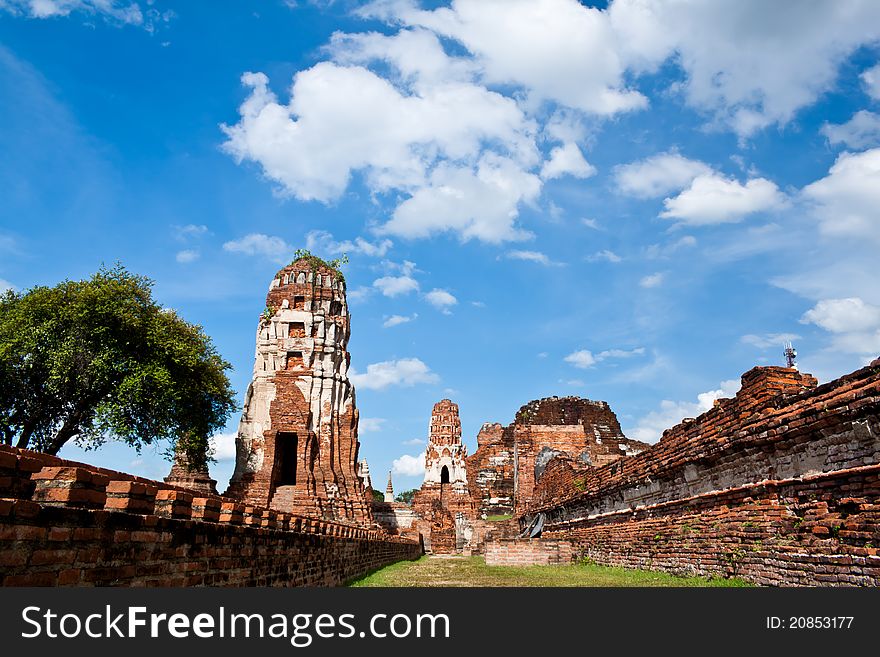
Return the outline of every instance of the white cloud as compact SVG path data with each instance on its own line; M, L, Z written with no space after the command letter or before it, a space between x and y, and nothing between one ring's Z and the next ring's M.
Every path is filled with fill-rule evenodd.
M873 67L863 72L861 76L862 81L869 96L876 100L880 100L880 64L878 64Z
M397 475L408 476L423 476L425 472L425 455L423 454L414 456L408 455L403 455L393 460L392 465L392 473Z
M761 335L751 334L744 335L739 339L742 343L751 345L759 349L777 348L782 349L784 344L790 342L800 339L802 336L792 333L766 333Z
M237 433L224 433L213 436L210 440L212 446L214 450L214 457L219 461L226 461L235 460L236 456L236 441Z
M521 237L514 225L518 203L534 199L541 187L540 179L526 170L540 163L534 140L535 124L527 119L514 100L479 85L462 81L449 72L451 59L442 50L435 36L423 31L415 36L408 33L406 41L380 35L339 35L336 42L352 45L372 39L371 46L360 51L331 46L330 51L345 60L346 66L324 61L295 75L288 105L282 105L268 87L268 78L261 73L246 73L241 79L252 91L241 107L239 124L223 127L228 139L223 147L239 161L257 161L267 177L279 184L282 191L301 200L334 201L345 191L354 172L361 172L373 193L400 193L405 198L380 232L410 238L447 230L457 231L463 237L499 241ZM397 80L398 86L364 67L381 54L386 61L402 67L425 49L430 42L441 67L437 79L425 77L422 70L409 71L414 77ZM396 47L411 56L393 57Z
M191 249L181 250L182 251L177 252L175 258L177 262L183 264L187 264L193 262L199 258L200 254L198 250Z
M587 350L578 350L564 357L564 361L569 363L578 368L585 369L594 365L597 361L591 351Z
M608 115L644 107L648 102L639 92L625 88L624 65L617 52L617 38L604 12L582 5L574 0L456 0L451 6L423 12L410 1L376 3L361 12L399 21L407 25L423 27L460 42L471 54L483 77L489 84L511 84L524 88L532 104L550 101L598 115Z
M352 254L360 254L371 257L384 257L393 245L391 240L383 239L373 243L368 241L361 237L357 237L353 240L335 241L331 233L321 230L312 230L306 236L306 248L313 253L325 253L329 255Z
M378 432L381 431L386 419L382 418L372 418L363 417L359 418L358 427L360 433Z
M822 94L833 88L840 64L860 46L874 43L880 36L880 4L873 2L831 3L816 2L806 10L797 4L759 0L739 0L735 2L691 2L676 0L616 0L609 9L609 17L616 33L621 55L633 71L653 70L671 57L683 69L685 76L680 88L688 104L713 116L716 124L730 127L742 137L773 123L785 125L799 109L810 105Z
M616 188L620 193L641 198L658 198L687 187L698 176L712 174L712 169L703 162L686 158L674 151L670 151L628 164L615 166L613 173Z
M645 252L648 259L664 258L668 258L679 250L696 246L697 240L693 236L685 235L671 243L665 245L655 244L648 246Z
M407 387L422 383L435 383L439 381L439 377L423 362L417 358L406 358L404 359L385 361L368 365L366 373L360 374L353 369L349 371L349 379L357 388L376 390L382 390L390 386L402 386Z
M416 438L408 440L402 442L403 445L412 446L421 446L425 445L426 441L424 438Z
M801 323L812 323L833 334L831 349L838 352L876 356L880 353L880 307L865 303L860 297L821 300L801 318Z
M153 5L153 0L146 0L145 6L131 0L0 0L0 10L5 10L15 15L22 15L30 18L45 19L63 17L73 14L82 14L89 19L94 16L102 17L108 24L121 26L128 25L140 26L151 33L155 33L161 24L170 22L176 16L172 10L161 11Z
M394 235L409 239L425 238L437 233L448 231L457 232L462 240L478 239L486 242L523 241L532 235L514 225L520 203L533 203L541 191L541 180L508 158L486 153L473 167L444 162L438 165L430 174L424 185L417 189L393 211L392 218L378 229L379 233Z
M450 314L450 307L455 305L459 302L454 295L443 289L434 289L425 295L425 299L432 305L445 314Z
M642 346L631 350L614 349L604 350L595 355L590 350L578 350L566 356L563 360L580 369L587 369L598 363L608 359L623 359L645 354L645 350Z
M640 286L648 289L658 287L663 283L665 276L664 272L658 272L653 274L642 277L639 282Z
M802 191L803 197L813 204L813 211L820 223L820 230L825 234L841 237L853 237L880 242L880 155L880 147L860 153L842 153L831 167L827 176L805 187Z
M581 218L581 224L587 227L595 230L599 230L601 229L600 225L596 219L590 218Z
M605 360L609 358L629 358L635 356L643 355L645 351L644 347L639 347L628 350L612 349L603 351L596 355L596 360L599 361Z
M16 291L17 288L8 281L0 278L0 294L4 293L7 291Z
M708 225L740 221L749 214L782 208L787 200L774 183L764 178L754 178L747 181L744 185L734 179L725 178L717 174L708 174L696 177L687 188L674 198L666 198L664 202L665 210L659 215L664 218L677 219L681 223L691 225Z
M417 281L408 275L396 276L387 276L377 279L373 282L373 286L381 291L384 296L393 297L419 290L419 285Z
M842 299L827 299L819 301L815 306L803 315L802 322L815 324L828 331L835 333L856 332L869 330L880 327L880 307L867 304L860 298L844 298Z
M176 225L172 226L175 239L182 241L186 241L195 238L199 238L207 234L210 231L206 225L186 224L188 225Z
M532 262L546 266L564 266L564 263L557 262L552 260L545 254L541 252L528 250L513 250L507 252L504 257L511 259Z
M687 417L694 418L712 408L715 400L725 397L732 397L738 390L741 383L737 380L722 381L718 389L700 393L697 397L696 402L692 402L663 400L658 410L649 413L639 420L635 428L626 431L626 435L633 439L651 443L656 442L661 436L663 431L673 427Z
M820 130L832 145L841 144L854 149L861 149L880 144L880 116L867 110L861 110L853 115L849 121L843 124L835 124L825 123Z
M223 248L227 252L264 257L276 263L285 263L292 255L294 249L281 238L258 233L251 233L242 238L224 243Z
M583 387L587 384L583 380L579 379L568 379L566 380L560 380L559 382L567 386L574 387Z
M591 262L606 261L612 263L618 263L622 261L621 257L612 251L605 249L585 258Z
M412 316L392 315L386 319L383 323L383 328L388 328L413 321L419 316L415 312Z
M541 178L547 180L561 177L567 175L582 179L590 177L596 174L596 169L586 161L579 147L574 142L568 142L560 146L553 148L550 154L550 158L543 166L541 170Z

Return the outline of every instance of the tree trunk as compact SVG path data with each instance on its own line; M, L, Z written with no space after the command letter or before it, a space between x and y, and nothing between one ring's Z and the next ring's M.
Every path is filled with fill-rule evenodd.
M21 448L27 448L31 435L32 435L34 426L32 422L27 422L27 421L23 424L21 433L17 442L16 447Z
M47 454L55 455L67 441L76 436L79 432L81 417L79 413L74 412L67 418L62 426L55 435L45 450Z

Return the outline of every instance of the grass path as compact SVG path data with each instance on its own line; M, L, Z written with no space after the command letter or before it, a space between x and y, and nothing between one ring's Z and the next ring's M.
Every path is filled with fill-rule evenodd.
M748 586L741 580L731 579L691 577L679 577L660 572L635 570L586 564L540 566L487 566L483 557L424 556L415 561L403 561L383 568L352 583L351 586L364 587L614 587L671 587Z

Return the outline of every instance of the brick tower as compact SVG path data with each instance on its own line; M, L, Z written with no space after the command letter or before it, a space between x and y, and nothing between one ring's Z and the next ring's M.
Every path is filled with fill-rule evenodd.
M257 330L255 363L237 436L237 462L227 495L282 511L364 525L371 524L370 512L356 468L359 446L357 435L358 418L353 387L347 376L350 358L346 348L351 329L342 274L315 257L305 256L282 268L272 280Z
M421 520L417 525L425 538L426 546L436 553L448 553L465 550L472 538L472 522L476 514L476 507L469 494L466 468L467 448L461 443L461 426L458 405L447 398L434 405L431 418L429 438L425 460L425 478L421 488L414 496L412 507Z

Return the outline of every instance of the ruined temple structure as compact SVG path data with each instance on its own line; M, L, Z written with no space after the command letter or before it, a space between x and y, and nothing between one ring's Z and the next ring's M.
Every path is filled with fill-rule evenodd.
M606 402L572 397L551 397L530 402L519 409L513 423L506 427L496 423L484 424L477 437L478 449L466 462L471 493L474 497L481 517L520 513L528 507L537 481L550 461L556 457L566 457L587 466L599 466L642 452L649 445L625 438L615 414Z
M282 268L271 281L264 311L257 328L255 365L236 439L237 449L236 467L226 495L248 502L299 515L369 526L372 522L363 484L356 470L359 446L357 434L358 417L354 389L347 376L350 358L347 350L350 328L343 275L316 258L307 255Z
M422 532L426 547L435 553L450 553L473 550L478 540L479 532L475 532L476 507L469 491L466 465L467 449L461 440L461 425L458 405L447 398L433 405L425 461L425 479L420 489L414 496L412 503L413 512L418 518L414 525Z
M542 517L543 538L528 545L537 559L542 541L558 553L561 545L570 544L573 557L587 557L601 564L658 569L682 574L736 576L764 585L880 585L880 364L880 359L859 370L819 386L814 377L791 367L756 367L742 375L742 387L733 398L716 400L713 408L664 432L660 441L637 455L591 468L575 459L559 457L551 460L518 521L526 528ZM521 554L523 545L505 544L493 550L496 564L510 554Z
M173 466L168 475L164 479L164 483L185 488L202 495L217 495L216 481L210 477L209 470L206 462L198 465L191 463L185 452L181 449L175 449Z

